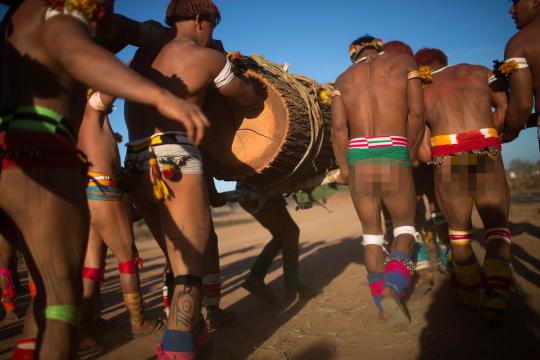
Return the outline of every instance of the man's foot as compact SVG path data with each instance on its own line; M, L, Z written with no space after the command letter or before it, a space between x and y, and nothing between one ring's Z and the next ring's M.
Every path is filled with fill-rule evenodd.
M405 309L401 303L399 296L393 290L386 286L383 290L381 304L382 309L387 316L390 324L395 325L408 325L410 321Z
M421 298L426 294L433 288L434 282L434 276L431 269L424 269L416 272L415 280L414 291L411 298Z
M132 326L132 334L133 338L138 338L147 336L155 334L159 332L164 328L165 324L161 318L158 318L150 320L145 320L141 325L137 326Z
M301 299L310 299L314 298L319 295L323 293L322 292L321 290L314 289L301 284L298 288L298 293Z
M78 357L84 357L98 354L101 352L101 348L94 337L91 334L83 332L80 337L77 353Z
M279 301L278 297L274 294L270 288L262 281L251 278L247 278L242 284L241 286L253 295L270 305L276 305Z
M506 319L506 312L508 305L509 296L510 296L509 292L499 289L489 289L485 291L485 296L482 303L480 308L480 312L482 319L486 321L495 323L503 321Z
M238 318L235 312L229 310L225 310L218 307L210 306L206 306L206 321L209 329L214 330L222 328L234 322Z
M308 300L314 298L322 293L322 291L308 287L304 285L299 285L296 291L286 291L285 295L285 299L288 300L294 300L298 298L302 300Z
M389 320L387 315L386 312L382 309L380 309L379 312L379 319L382 321L387 321Z
M10 311L6 312L5 318L0 322L1 324L5 325L16 321L20 319L19 318L15 311Z

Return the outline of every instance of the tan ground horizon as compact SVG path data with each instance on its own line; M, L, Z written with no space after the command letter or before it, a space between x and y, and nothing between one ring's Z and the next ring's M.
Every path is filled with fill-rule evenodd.
M437 276L436 286L428 294L410 299L407 305L413 322L407 328L393 328L379 321L367 287L366 272L362 259L361 228L347 193L339 193L326 203L331 213L319 206L305 211L290 211L301 228L301 276L305 283L323 292L311 301L298 301L286 307L271 309L239 287L255 258L269 238L269 234L240 209L219 219L233 224L217 228L220 244L223 285L223 307L236 311L238 319L234 324L213 334L214 352L209 359L411 359L540 359L540 202L513 203L511 213L513 240L513 265L523 294L513 296L508 322L495 328L482 322L475 313L468 312L456 305L455 296L445 276ZM159 335L138 339L130 339L128 319L122 302L115 260L109 255L107 262L107 279L103 289L103 317L108 320L99 336L104 348L101 354L90 359L153 359L155 345L160 339ZM163 265L163 255L144 229L138 229L137 244L145 266L141 274L143 291L149 315L158 316L161 311L161 273ZM22 322L0 327L0 359L9 359L11 346L20 332ZM279 295L283 295L281 261L275 261L267 280ZM483 241L475 241L475 249L480 256L483 251ZM476 229L482 227L476 215L474 221ZM474 237L478 240L483 237L479 230ZM25 294L20 305L28 298Z

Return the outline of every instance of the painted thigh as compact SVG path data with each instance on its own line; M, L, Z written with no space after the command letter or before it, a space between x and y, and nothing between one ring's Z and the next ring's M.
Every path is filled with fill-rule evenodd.
M167 184L174 195L173 199L160 204L159 209L160 218L170 264L175 276L187 274L201 276L205 275L204 257L210 233L210 224L209 203L205 179L203 175L185 175L178 181L167 181Z

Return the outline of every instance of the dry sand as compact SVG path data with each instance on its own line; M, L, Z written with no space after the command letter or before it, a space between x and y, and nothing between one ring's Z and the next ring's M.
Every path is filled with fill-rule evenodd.
M407 304L412 320L410 327L392 328L379 320L367 287L366 270L362 259L361 228L347 193L340 193L330 199L327 205L331 213L319 206L303 211L291 211L301 230L301 252L300 271L304 283L323 292L311 301L300 301L278 308L270 308L249 294L240 286L256 256L269 239L269 234L247 214L240 210L218 217L217 222L234 224L218 227L223 283L223 307L237 312L238 320L228 327L213 333L214 352L208 359L382 359L521 359L540 359L540 202L512 203L511 217L514 240L512 262L523 294L513 296L508 322L496 328L483 323L476 314L467 311L457 305L455 293L449 286L447 277L437 274L435 287L425 295L409 300ZM115 262L110 253L107 262L107 279L103 289L103 317L108 320L99 335L105 351L92 359L153 359L155 344L161 339L158 335L134 340L130 338L128 321L122 301ZM144 296L149 316L158 316L161 311L161 273L163 265L163 255L143 227L137 230L137 245L146 265L141 273ZM11 346L21 329L22 322L0 328L0 359L9 359ZM272 266L267 281L277 294L283 295L281 259ZM483 257L483 241L475 241L474 246L478 256ZM475 214L474 226L479 229L482 225ZM27 299L25 294L20 301L22 306ZM478 230L475 239L483 238Z

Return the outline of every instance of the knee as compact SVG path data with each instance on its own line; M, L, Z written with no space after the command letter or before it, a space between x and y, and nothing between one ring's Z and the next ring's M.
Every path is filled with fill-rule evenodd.
M300 230L297 224L293 222L289 224L285 224L274 232L273 231L274 238L280 238L285 239L288 241L292 241L299 242Z

